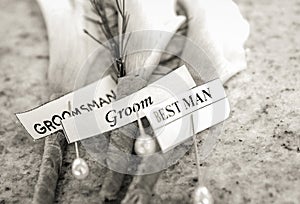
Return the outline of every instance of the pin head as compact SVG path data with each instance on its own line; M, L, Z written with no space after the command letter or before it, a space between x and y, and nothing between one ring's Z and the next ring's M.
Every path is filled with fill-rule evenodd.
M156 149L156 144L153 138L150 136L146 134L144 135L142 135L136 139L134 147L135 151L138 155L149 155L155 153Z
M156 149L156 144L153 138L147 134L146 134L144 129L140 118L138 113L137 111L137 116L138 126L140 130L140 135L136 140L134 145L134 149L137 154L142 156L143 155L149 155L155 153Z
M213 199L209 191L206 187L202 186L199 186L195 189L193 197L194 201L194 204L214 204Z
M89 172L89 169L87 163L81 158L77 158L73 161L72 166L72 173L74 176L76 178L80 180L84 179L88 176Z

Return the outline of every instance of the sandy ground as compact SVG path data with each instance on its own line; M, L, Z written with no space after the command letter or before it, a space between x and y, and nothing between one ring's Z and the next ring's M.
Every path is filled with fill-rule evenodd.
M300 57L300 2L296 0L283 1L279 0L240 0L238 3L244 16L249 20L251 27L251 35L247 44L249 68L231 79L225 86L231 102L232 112L230 119L225 122L223 131L219 138L218 145L208 159L201 163L201 169L205 184L211 191L217 203L283 203L287 204L300 203L300 92L300 71L299 67ZM0 69L0 137L0 204L11 203L30 203L32 198L43 151L43 141L33 141L16 119L14 113L23 111L39 105L47 100L48 95L45 81L48 62L48 47L45 26L39 8L34 0L0 0ZM63 165L63 171L58 185L57 196L57 203L97 203L105 170L90 160L91 173L87 180L80 182L72 178L70 169L74 153L73 146L69 146ZM189 153L175 165L164 171L155 189L154 197L158 197L166 203L191 203L191 195L196 184L196 169L194 165L193 154Z

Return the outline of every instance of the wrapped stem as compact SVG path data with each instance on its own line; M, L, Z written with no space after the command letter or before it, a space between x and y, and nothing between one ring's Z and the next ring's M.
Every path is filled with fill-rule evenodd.
M66 141L64 136L62 132L60 131L49 136L45 139L45 143L44 152L41 165L37 185L36 183L33 201L34 204L49 204L54 203L55 199L55 191L57 183L61 169L63 157L63 153L66 147Z

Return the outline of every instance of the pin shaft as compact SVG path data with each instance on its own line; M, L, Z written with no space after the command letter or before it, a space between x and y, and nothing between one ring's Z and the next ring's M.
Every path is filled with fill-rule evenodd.
M79 153L78 144L76 141L75 144L76 157L79 158ZM70 113L71 111L71 101L68 101L68 109Z
M199 159L200 161L199 154L197 143L195 131L194 126L193 114L191 114L191 122L192 128L193 140L195 152L195 157L197 169L198 183L199 185L200 183L201 176L200 171L200 164Z

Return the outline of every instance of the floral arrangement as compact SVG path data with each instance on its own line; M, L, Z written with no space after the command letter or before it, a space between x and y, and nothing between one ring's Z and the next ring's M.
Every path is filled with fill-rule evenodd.
M145 32L145 35L137 36L133 41L130 34L139 31L150 31L157 30L174 34L179 33L184 35L205 51L213 63L221 79L224 83L238 72L246 68L246 62L244 44L249 34L249 26L246 20L242 17L236 4L231 0L117 0L113 1L99 0L84 1L70 0L37 0L40 6L47 25L50 57L48 76L50 100L74 89L73 79L79 74L84 76L88 74L79 70L88 57L92 53L100 46L104 48L110 52L113 72L117 75L117 99L123 98L146 86L159 64L177 60L172 56L165 56L161 53L150 50L127 55L130 49L138 47L149 47L164 50L172 39L172 35L159 36L153 32ZM66 140L60 131L46 138L43 158L39 176L34 195L34 203L52 203L54 199L56 186L63 159L63 153L66 148ZM125 158L117 154L112 149L116 147L126 153L130 153L134 150L138 154L148 154L157 150L157 146L150 135L145 134L142 123L139 121L110 132L110 144L107 150L110 159L106 161L108 166L116 164L120 158ZM156 182L159 178L159 173L143 176L135 176L122 203L148 203ZM100 201L111 200L115 199L123 182L124 174L108 170L100 194ZM211 196L205 187L201 186L195 190L194 203L213 203ZM73 174L80 179L84 179L89 170L84 161L75 160L73 166ZM76 86L83 86L86 81L77 81ZM179 50L183 51L190 48L183 45ZM166 74L169 70L165 70L162 74Z

